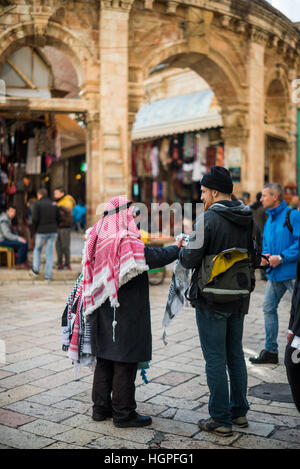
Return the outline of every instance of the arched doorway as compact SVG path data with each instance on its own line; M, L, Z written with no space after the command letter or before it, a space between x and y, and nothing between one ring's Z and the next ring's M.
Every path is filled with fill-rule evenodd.
M294 181L295 171L293 158L291 156L291 144L290 123L291 119L289 101L289 90L282 70L278 69L269 81L266 88L265 107L265 126L266 130L265 145L265 182L277 182L283 186L287 186L294 185L296 181Z
M150 206L151 202L168 202L171 206L174 202L185 203L196 203L200 201L200 178L215 164L224 165L224 141L222 135L223 124L219 106L215 95L207 83L199 74L187 67L177 68L166 61L153 68L144 83L144 101L136 117L132 134L132 175L133 179L132 194L133 200L142 201Z
M6 175L6 182L3 186L2 208L9 203L16 203L18 193L24 193L24 200L18 209L17 214L21 225L28 219L30 203L35 200L37 188L46 187L51 198L56 186L62 186L76 198L85 199L85 179L86 139L85 120L80 105L79 90L79 76L71 60L64 52L49 45L39 47L31 45L29 40L9 46L10 56L7 51L1 57L0 78L5 85L5 94L1 101L1 172ZM30 184L23 188L24 175L28 176ZM13 192L11 187L16 188L17 192ZM70 107L73 101L76 106Z

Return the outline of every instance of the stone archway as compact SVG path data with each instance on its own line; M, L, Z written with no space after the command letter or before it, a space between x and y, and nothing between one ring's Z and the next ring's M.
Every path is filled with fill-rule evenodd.
M241 154L242 179L241 188L254 194L260 190L264 180L264 135L271 131L264 122L266 84L270 82L268 76L277 63L288 77L288 88L292 87L290 77L295 77L299 58L300 32L292 23L266 1L248 0L231 1L193 0L189 1L157 0L79 0L75 2L71 0L32 0L15 3L13 13L0 6L1 19L0 30L0 62L21 45L29 45L33 40L36 46L46 44L59 48L67 54L74 65L78 74L81 89L80 100L84 104L87 116L89 138L88 201L88 211L95 216L97 205L113 195L126 192L130 196L129 142L131 126L143 96L143 78L150 68L168 59L178 66L185 64L204 78L214 91L221 106L226 150L225 159L232 154ZM295 117L276 127L275 132L295 132ZM292 137L288 141L293 163L296 155ZM297 107L290 103L288 113L294 113ZM271 87L271 93L275 92L275 83Z
M291 127L290 92L287 78L284 69L278 66L270 72L266 81L265 94L265 116L266 138L266 160L268 163L265 176L269 182L277 182L284 185L293 183L295 172L295 160L293 156L291 140Z

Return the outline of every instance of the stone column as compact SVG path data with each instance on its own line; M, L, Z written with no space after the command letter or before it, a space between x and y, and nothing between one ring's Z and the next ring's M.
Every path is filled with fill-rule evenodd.
M100 124L99 101L99 83L98 74L96 68L89 67L86 72L86 76L90 78L85 82L81 90L80 95L86 102L87 111L85 115L86 127L86 161L87 165L86 180L86 194L87 216L87 225L90 226L97 221L97 207L103 198L103 184L102 177L103 173L102 160L100 157Z
M264 165L265 151L264 128L264 108L265 104L264 87L264 60L265 46L267 39L266 35L262 32L253 29L250 36L248 47L248 61L247 65L248 69L248 121L249 135L247 145L247 151L245 155L245 159L242 170L242 185L244 190L250 192L254 201L255 199L255 194L261 190L264 184Z
M222 108L222 116L224 127L222 132L222 136L224 140L225 154L224 163L226 167L232 170L234 168L236 174L240 173L240 179L238 182L234 181L234 193L236 196L240 196L242 191L245 190L245 181L243 172L246 159L247 159L247 145L249 134L247 123L247 111L246 107L238 104L233 104L231 105L224 105Z
M99 205L103 200L104 189L103 188L103 163L101 158L99 158L100 152L100 119L99 112L88 111L86 118L87 133L86 150L86 160L87 164L86 183L86 194L87 216L87 225L90 226L94 224L98 220L97 209Z
M115 195L128 194L128 180L129 176L128 159L128 25L131 3L124 0L108 0L101 3L100 22L100 112L101 119L100 158L103 163L103 190L101 197L103 202Z

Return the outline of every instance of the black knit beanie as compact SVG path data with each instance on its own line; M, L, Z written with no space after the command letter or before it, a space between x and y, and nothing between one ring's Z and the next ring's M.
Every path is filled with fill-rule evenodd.
M225 168L221 166L212 166L210 172L204 175L201 181L201 185L210 189L214 189L222 193L231 194L233 191L233 185L231 176L229 171Z

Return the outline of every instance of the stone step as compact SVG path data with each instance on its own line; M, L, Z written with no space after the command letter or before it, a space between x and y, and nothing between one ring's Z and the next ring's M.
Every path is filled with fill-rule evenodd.
M44 270L42 267L40 274L36 277L30 274L30 270L23 270L9 269L5 267L0 267L0 284L4 284L11 283L17 281L28 282L32 282L37 283L42 281L45 282L44 275ZM81 264L72 264L72 271L64 270L59 270L53 269L52 276L53 274L53 281L67 282L71 282L75 280L81 272Z

